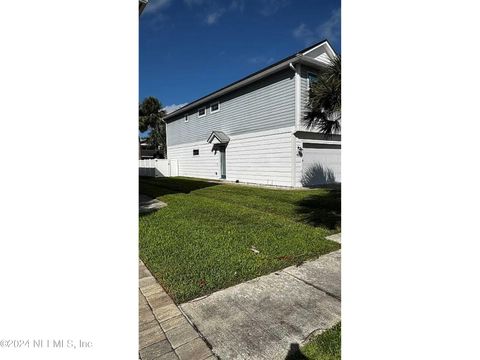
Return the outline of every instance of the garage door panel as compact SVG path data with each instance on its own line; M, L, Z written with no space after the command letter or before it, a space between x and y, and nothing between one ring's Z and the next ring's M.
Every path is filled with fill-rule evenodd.
M303 186L311 186L322 185L341 182L341 144L324 144L304 143L303 150L302 164L303 164L302 178L301 182Z

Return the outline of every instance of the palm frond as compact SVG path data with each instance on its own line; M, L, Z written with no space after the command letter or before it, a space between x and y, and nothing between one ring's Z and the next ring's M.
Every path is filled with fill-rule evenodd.
M317 81L312 85L309 93L308 110L305 115L303 121L307 129L329 135L340 132L341 126L341 57L330 58L330 63L320 75Z

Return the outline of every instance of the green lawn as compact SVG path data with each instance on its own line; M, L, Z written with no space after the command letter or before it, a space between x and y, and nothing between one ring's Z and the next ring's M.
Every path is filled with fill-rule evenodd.
M325 240L325 235L340 231L340 190L319 189L311 190L280 190L238 185L216 184L195 179L179 178L140 178L140 192L160 199L169 205L154 213L141 216L139 221L140 257L176 302L181 303L212 292L304 261L335 250L341 247L337 243ZM258 250L258 254L251 250L252 246Z
M338 323L337 325L310 340L306 345L301 348L301 355L296 357L297 359L320 360L341 360L341 323Z

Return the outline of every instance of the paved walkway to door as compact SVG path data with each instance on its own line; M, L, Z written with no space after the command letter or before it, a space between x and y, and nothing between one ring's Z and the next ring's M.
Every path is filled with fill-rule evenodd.
M210 349L202 338L198 331L194 328L141 261L139 261L139 359L144 360L202 360L206 359L210 360L215 359Z
M293 266L214 293L208 296L182 304L181 308L209 342L215 355L222 359L252 359L273 360L290 358L299 353L299 348L309 336L328 329L340 321L341 307L341 278L340 274L341 250L322 256L316 260L307 262L299 266Z

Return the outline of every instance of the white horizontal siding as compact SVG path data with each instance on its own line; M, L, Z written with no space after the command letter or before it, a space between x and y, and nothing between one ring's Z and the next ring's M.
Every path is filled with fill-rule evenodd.
M303 166L302 161L302 157L299 152L298 147L302 148L303 144L302 140L295 137L295 187L302 187L302 181L301 183L302 177Z
M330 65L331 61L327 53L325 52L315 58L316 60L328 65L329 63Z
M282 186L292 186L292 133L295 127L287 127L280 129L270 130L232 136L226 150L226 180L248 183L264 184ZM168 158L178 160L179 176L195 177L211 179L220 179L220 173L219 152L212 151L214 145L203 142L193 142L187 144L168 146ZM193 149L199 149L199 156L193 156Z
M329 64L330 63L330 59L326 49L324 46L322 46L307 53L306 56L310 57L320 62L325 64Z
M174 159L178 161L178 176L194 177L212 179L219 179L219 154L212 151L212 145L204 142L202 143L193 143L175 146L169 146L167 150L169 159ZM193 155L193 149L199 149L199 155Z
M252 133L245 136L232 137L226 151L227 171L227 180L234 181L282 186L292 186L291 170L292 169L291 150L291 145L292 127L271 132Z

